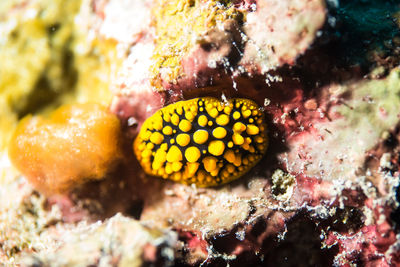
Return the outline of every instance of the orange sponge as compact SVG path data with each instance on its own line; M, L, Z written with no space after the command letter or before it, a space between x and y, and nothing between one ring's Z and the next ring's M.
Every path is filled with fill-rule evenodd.
M111 168L122 158L120 122L116 116L108 112L106 108L97 104L77 104L63 106L55 111L49 118L27 116L19 124L9 144L9 156L12 162L33 185L38 191L48 194L64 193L90 179L102 179Z

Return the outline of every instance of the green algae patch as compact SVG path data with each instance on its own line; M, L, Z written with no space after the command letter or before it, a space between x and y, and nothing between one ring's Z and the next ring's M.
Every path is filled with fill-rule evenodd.
M291 167L293 172L300 172L307 176L334 181L356 181L367 175L368 171L364 168L368 153L380 142L385 133L393 131L399 121L400 107L400 69L392 69L390 74L384 79L367 79L351 81L346 84L329 86L330 99L340 100L340 104L332 107L329 112L330 121L317 122L313 125L317 133L304 136L290 145L288 154L283 158L292 163ZM299 154L307 156L307 162L296 160Z
M371 129L375 129L372 132L376 132L376 137L380 136L380 130L390 130L397 124L400 112L400 69L394 69L386 79L382 80L367 80L360 83L353 84L349 87L353 87L351 101L347 102L347 105L339 106L335 111L339 113L346 118L347 122L353 127L363 129L370 125ZM365 131L367 135L371 134L371 131Z
M9 112L18 117L34 112L44 105L55 100L60 95L72 89L76 81L76 71L73 65L73 58L70 46L73 36L72 27L74 15L79 11L80 1L59 1L32 1L28 3L28 7L21 5L12 6L9 11L12 15L3 14L0 18L0 51L0 59L2 63L0 67L0 94ZM6 111L2 107L2 113Z
M322 164L333 164L332 168L333 172L325 175L325 179L336 179L339 177L343 179L353 180L358 178L359 174L354 172L355 169L362 172L367 152L380 142L383 133L392 131L398 125L400 110L400 69L394 69L385 79L365 80L350 83L346 86L339 86L336 92L332 91L332 97L350 94L349 99L344 101L344 105L339 105L333 108L332 112L340 114L341 118L318 127L322 134L327 128L331 133L324 133L325 143L324 148L314 146L314 151L330 151L328 158L332 156L331 163L329 163L329 159ZM318 172L319 168L317 166L314 172Z
M19 119L28 114L41 114L48 113L64 103L70 103L91 101L109 105L112 96L109 87L111 78L111 66L116 64L116 44L108 40L90 39L88 33L89 25L82 25L82 20L89 24L91 14L89 9L81 8L88 5L88 0L73 0L69 1L55 0L37 0L27 1L14 0L0 3L0 147L0 157L4 158L4 153L6 149L11 135ZM4 179L10 171L8 167L6 171L1 170L0 181Z
M232 19L237 21L242 25L245 15L234 7L233 1L219 1L213 0L209 1L195 0L175 0L171 1L165 0L158 0L154 6L153 10L155 33L156 33L155 48L152 59L153 63L150 70L152 74L152 84L161 90L161 80L174 83L182 75L181 63L182 59L196 44L200 42L207 33L214 28L219 28L223 29L223 25L226 20Z

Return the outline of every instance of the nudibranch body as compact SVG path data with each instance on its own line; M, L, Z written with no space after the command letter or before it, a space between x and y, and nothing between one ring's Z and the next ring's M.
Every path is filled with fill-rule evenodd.
M231 99L225 102L209 97L203 97L174 103L161 109L145 121L134 143L134 151L141 165L146 173L187 184L194 184L200 187L216 186L237 179L250 170L262 157L266 150L268 141L266 131L266 126L263 113L253 101L239 98Z

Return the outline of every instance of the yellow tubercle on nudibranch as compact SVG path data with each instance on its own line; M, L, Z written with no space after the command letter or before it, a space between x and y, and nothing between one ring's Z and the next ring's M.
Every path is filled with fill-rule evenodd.
M264 156L268 143L264 115L256 103L248 99L236 98L223 102L213 97L203 97L174 103L161 109L145 121L133 145L135 155L146 173L187 184L194 184L200 187L216 186L237 179L250 170Z

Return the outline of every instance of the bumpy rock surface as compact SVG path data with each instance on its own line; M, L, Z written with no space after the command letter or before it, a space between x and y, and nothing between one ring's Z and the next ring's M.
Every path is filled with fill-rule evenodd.
M245 15L240 19L233 17L216 27L199 33L199 41L181 54L178 76L165 75L170 65L165 65L156 80L152 71L159 38L154 17L154 5L165 1L98 1L85 8L95 22L89 30L101 40L114 41L121 63L114 71L115 79L110 85L114 94L110 108L122 120L127 142L127 162L108 179L88 184L67 195L44 198L33 192L23 179L5 184L0 194L4 209L0 222L1 259L23 261L29 265L46 264L64 254L65 265L76 263L93 264L92 259L78 253L84 247L97 260L94 264L109 263L122 264L125 259L140 264L229 266L395 266L400 264L399 210L399 143L400 72L399 68L400 6L392 1L232 1L233 6ZM264 108L269 131L270 145L262 161L243 177L229 184L214 188L198 188L148 176L142 171L131 150L132 142L145 119L167 104L200 96L212 96L221 98L244 97L254 100ZM133 257L128 248L137 246ZM13 198L9 196L10 189L19 196ZM15 225L15 218L26 218ZM77 237L84 232L88 234L81 239ZM131 240L136 234L144 238Z
M17 199L14 197L16 193L1 191L1 195L0 238L2 242L2 251L0 255L1 262L17 263L26 266L76 266L101 265L108 266L112 265L123 266L141 266L147 264L160 264L164 266L170 265L174 260L177 253L177 237L175 233L162 230L153 226L141 223L136 220L117 214L108 220L90 223L84 222L74 225L63 222L63 216L59 205L53 205L50 209L47 200L35 192L23 181L18 180L7 186L14 192L18 191ZM25 250L24 254L15 261L14 256L20 250ZM8 200L13 197L12 201Z

